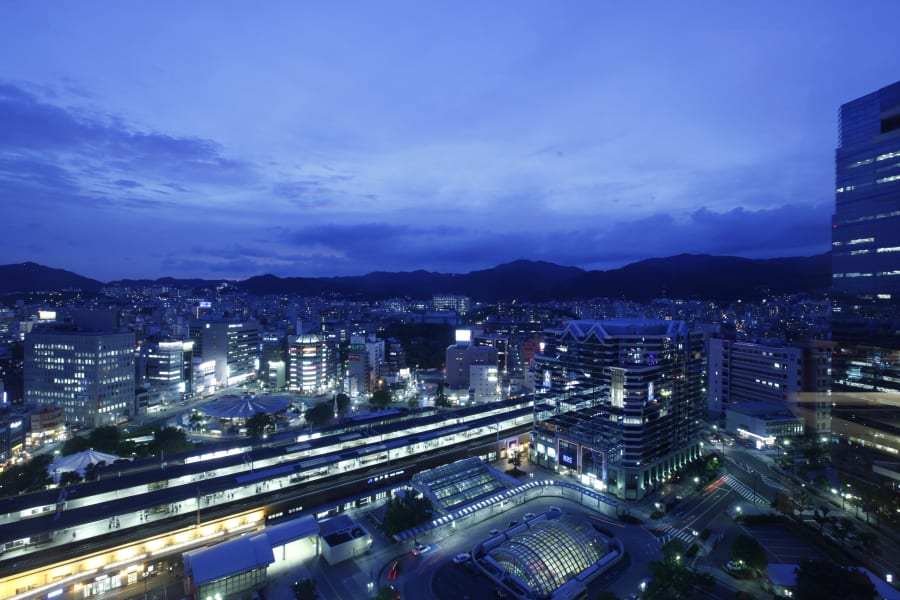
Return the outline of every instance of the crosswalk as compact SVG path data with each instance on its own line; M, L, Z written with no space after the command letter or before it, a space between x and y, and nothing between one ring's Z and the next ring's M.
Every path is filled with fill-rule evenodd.
M697 540L692 531L678 528L667 524L655 530L657 539L663 545L674 539L678 539L687 543L692 543Z
M768 504L769 500L752 489L745 484L730 475L725 475L725 485L727 485L750 502L762 504Z
M778 489L785 492L789 492L789 489L779 481L773 478L766 475L760 475L762 482L768 486L774 489Z

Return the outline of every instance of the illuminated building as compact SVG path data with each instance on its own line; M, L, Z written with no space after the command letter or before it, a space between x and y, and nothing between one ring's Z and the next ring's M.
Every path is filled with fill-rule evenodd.
M831 344L827 342L814 342L793 346L775 343L767 344L740 342L717 338L709 338L708 369L709 377L707 410L715 421L724 420L727 409L735 403L764 402L781 406L806 419L807 431L826 434L830 431L830 401L828 397L831 379Z
M683 321L623 319L599 321L569 321L563 328L546 330L543 352L534 358L541 398L558 403L559 415L536 422L531 461L556 469L568 469L579 475L586 484L609 491L624 499L640 499L680 468L700 455L699 435L704 402L704 364L702 331L689 329Z
M219 386L234 385L254 375L258 369L260 350L260 333L258 323L254 321L236 322L210 321L204 323L202 331L202 356L204 361L215 361L215 373L216 381Z
M861 295L890 299L900 294L900 81L845 104L840 108L839 145L836 151L836 198L832 234L832 291L841 294Z
M844 104L840 109L839 144L836 153L835 208L832 233L832 275L833 307L832 338L836 346L833 362L833 390L838 394L832 412L834 434L844 439L896 455L900 448L895 442L897 397L900 392L900 234L900 81Z
M24 370L25 405L57 407L64 408L68 424L96 426L113 424L134 414L135 396L135 368L134 364L135 334L131 332L101 332L50 327L33 330L25 337Z
M299 335L291 341L288 349L289 371L288 384L290 389L304 393L321 393L332 387L336 379L335 363L331 346L318 335Z

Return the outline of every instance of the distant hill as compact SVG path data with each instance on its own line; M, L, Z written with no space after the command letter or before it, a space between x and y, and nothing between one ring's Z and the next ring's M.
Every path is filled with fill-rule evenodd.
M660 297L722 300L759 298L768 293L821 292L828 290L831 282L831 255L827 253L818 256L768 259L749 259L737 257L684 254L667 258L650 259L631 264L619 269L607 271L591 271L562 285L557 291L559 298L594 297L623 297L636 300L647 300Z
M7 294L50 291L79 290L90 292L97 292L104 285L102 282L84 277L66 270L51 268L32 262L0 265L0 294Z
M736 257L684 254L666 258L649 259L608 271L591 271L539 261L520 260L465 274L436 273L420 270L409 272L376 272L360 276L323 278L256 276L240 282L227 282L235 288L252 294L338 295L342 297L373 300L394 297L429 298L436 294L461 294L483 302L518 299L523 301L562 300L596 297L624 298L643 301L661 297L716 300L755 299L768 293L821 292L830 287L831 257L828 253L816 256L769 259L749 259ZM16 291L57 290L76 287L96 292L103 284L68 272L31 263L0 266L0 294ZM157 280L124 280L112 282L117 285L164 285L195 288L211 288L223 283L215 280L162 278Z
M759 298L768 293L821 292L829 289L831 276L831 254L806 257L759 259L682 254L674 257L644 260L611 271L590 271L543 262L521 260L466 274L446 274L423 271L397 273L379 272L356 277L318 278L284 278L268 275L251 278L236 284L240 289L256 294L288 293L309 294L337 293L344 296L374 299L393 297L427 298L440 293L462 294L483 302L518 299L528 301L598 297L626 298L641 301L662 297L718 300Z

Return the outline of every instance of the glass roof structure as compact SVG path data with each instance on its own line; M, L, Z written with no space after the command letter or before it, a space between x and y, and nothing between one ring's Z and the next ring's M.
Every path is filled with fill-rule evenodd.
M446 511L450 511L457 507L506 489L506 487L479 458L474 457L418 473L412 477L414 482L420 485L437 505Z
M497 547L489 551L488 555L509 574L515 576L531 588L534 597L549 597L555 590L604 557L610 550L599 533L588 522L571 515L563 515L558 518L538 522L524 531L519 532Z

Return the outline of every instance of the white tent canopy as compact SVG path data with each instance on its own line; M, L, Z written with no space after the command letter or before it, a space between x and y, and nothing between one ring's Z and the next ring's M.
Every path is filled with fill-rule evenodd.
M123 457L119 456L100 452L91 449L59 458L48 466L48 473L58 482L60 475L66 472L73 471L77 472L80 476L84 477L88 465L93 464L95 465L102 462L109 465Z

